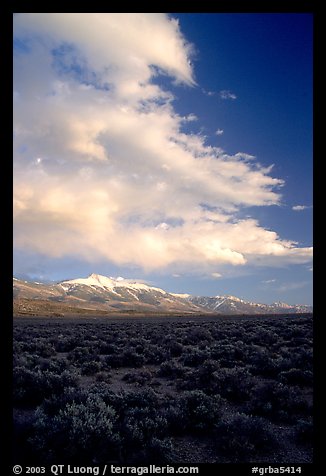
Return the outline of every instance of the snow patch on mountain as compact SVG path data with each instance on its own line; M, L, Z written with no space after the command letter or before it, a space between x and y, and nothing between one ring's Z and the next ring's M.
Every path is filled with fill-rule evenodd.
M172 296L183 299L188 299L192 297L192 295L184 293L170 293Z
M159 288L149 286L141 282L120 277L115 278L113 277L108 277L93 273L86 278L81 278L60 282L61 286L70 286L76 284L87 286L93 286L108 290L115 293L114 288L124 288L147 292L154 291L158 292L162 294L167 294L165 291Z

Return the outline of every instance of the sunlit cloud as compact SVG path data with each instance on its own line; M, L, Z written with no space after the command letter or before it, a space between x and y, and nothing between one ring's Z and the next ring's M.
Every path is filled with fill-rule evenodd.
M191 65L192 47L181 34L177 21L164 14L29 14L15 15L15 37L27 48L16 48L14 62L14 241L17 249L30 250L51 257L75 256L92 263L107 261L120 266L138 267L146 271L161 270L177 275L192 269L219 277L219 266L282 266L286 263L305 263L311 260L312 248L300 248L294 241L284 240L278 234L263 227L254 218L238 219L239 213L244 207L277 205L281 203L280 189L284 180L271 176L272 168L260 165L253 156L245 153L229 154L220 148L208 145L203 135L183 133L184 123L198 119L191 111L185 117L179 116L173 105L173 93L157 84L159 75L168 76L173 83L181 83L189 88L196 87L195 75ZM225 91L226 99L235 99L235 94Z

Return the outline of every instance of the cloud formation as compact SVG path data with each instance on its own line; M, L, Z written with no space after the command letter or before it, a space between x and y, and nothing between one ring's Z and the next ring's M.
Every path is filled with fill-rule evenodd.
M219 93L221 99L226 100L233 100L237 99L237 96L235 94L228 90L221 90Z
M310 206L302 205L295 205L297 206L293 206L292 209L292 210L297 211L303 211L303 210L311 208Z
M183 133L183 123L197 119L193 113L183 118L174 110L172 93L159 85L159 75L166 75L174 82L194 87L196 83L190 61L192 48L182 35L177 21L164 14L52 14L15 14L14 102L14 244L18 249L32 250L52 257L77 256L92 262L106 260L119 265L139 267L146 271L165 270L176 273L189 269L204 270L218 278L218 267L224 265L242 266L246 264L279 265L286 263L303 263L311 260L312 248L299 248L295 242L281 239L275 232L264 229L255 219L238 219L238 213L243 207L277 205L280 201L279 187L283 186L283 180L271 176L272 167L263 167L250 155L243 153L231 155L219 148L208 145L203 136Z

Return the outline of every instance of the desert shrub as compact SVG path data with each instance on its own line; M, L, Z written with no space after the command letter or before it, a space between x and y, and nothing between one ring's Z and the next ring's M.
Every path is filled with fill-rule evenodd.
M155 454L160 462L167 461L172 446L167 438L168 423L160 408L158 397L154 391L146 389L146 390L127 392L122 392L118 395L110 395L109 391L104 398L109 400L119 417L119 430L122 442L121 458L125 461L131 461L137 463L155 461Z
M208 393L206 388L204 387L206 386L200 386L199 382L198 381L198 371L197 369L193 369L187 368L182 376L182 377L176 379L175 381L176 387L178 391L182 391L187 390L187 391L194 390L201 390L205 392L206 393Z
M123 358L121 354L117 353L118 354L107 355L105 356L104 361L105 366L109 369L112 368L119 368L123 366L124 362L123 363Z
M216 393L215 382L214 373L220 369L219 362L209 359L204 361L204 363L195 370L188 372L181 381L178 381L178 387L181 389L185 389L190 390L199 389L203 391L208 394Z
M312 421L308 420L298 420L297 424L295 427L295 440L300 444L305 445L309 445L311 446L313 442L313 425Z
M68 363L66 359L65 359L59 358L61 359L40 359L37 367L42 371L47 371L45 370L59 374L64 371L68 369Z
M258 456L277 447L277 441L264 419L243 414L238 413L222 421L217 425L216 432L216 445L217 453L231 458L233 462L244 462L255 461Z
M30 354L29 352L23 352L18 354L14 353L13 356L13 368L18 367L23 367L27 369L35 370L37 367L39 363L40 359L37 355Z
M167 356L163 349L151 343L152 344L148 344L144 350L143 354L145 358L145 363L150 364L158 365L165 361L167 358Z
M152 408L144 407L129 408L126 412L122 425L122 433L128 447L140 447L150 441L153 436L159 437L165 436L167 428L167 420L158 413L154 413Z
M167 343L166 348L168 352L169 352L171 357L179 357L182 355L184 348L184 346L179 342L175 340L171 340L171 341Z
M295 368L299 368L307 370L312 370L313 362L313 354L312 349L301 348L297 348L295 353L292 353L291 358L292 365L291 367Z
M143 353L144 349L145 345L146 347L146 342L145 342L141 344L137 344L135 347L135 349L136 353L141 354Z
M22 418L19 416L17 417L14 412L13 418L12 435L11 433L12 441L12 451L13 463L20 462L20 464L24 464L33 463L32 458L33 460L31 449L28 444L28 440L31 435L33 431L32 427L34 419L34 415L33 412L29 412ZM4 441L7 437L3 431Z
M185 369L178 363L172 360L170 360L162 363L159 368L157 372L157 375L163 377L176 378L180 377L184 375Z
M265 349L261 347L256 346L255 351L251 354L249 358L249 362L251 365L251 372L255 375L261 375L265 377L274 377L278 375L279 369L277 363L271 356L269 352Z
M288 358L282 357L281 355L277 354L278 355L274 358L273 359L273 363L275 371L275 376L279 377L279 375L280 373L288 370L291 369L292 365L291 360Z
M89 376L94 375L100 371L101 367L101 366L100 362L94 361L87 361L89 362L84 362L81 367L81 371L82 375L84 375Z
M111 377L110 373L101 371L97 373L95 379L96 377L96 381L101 382L110 382Z
M44 399L41 405L41 407L45 414L49 416L54 416L58 414L60 410L68 404L72 404L74 402L77 404L86 402L88 397L92 395L101 397L101 395L97 395L96 392L91 392L87 390L80 387L66 387L64 392L56 394L51 395Z
M243 357L243 352L235 345L228 340L222 341L212 347L210 351L210 358L219 362L220 366L230 368L237 366Z
M84 320L29 323L25 320L14 325L14 404L19 407L28 408L28 412L17 412L19 445L30 437L31 445L26 453L34 459L58 461L57 455L62 455L63 462L79 462L81 453L87 463L111 460L138 464L176 462L168 436L182 436L182 451L188 444L191 450L197 437L216 441L216 459L234 461L259 460L261 456L274 458L277 452L270 429L275 428L282 445L289 436L291 445L300 445L299 451L305 456L310 449L312 436L311 410L309 387L312 382L311 320L295 317L282 319L240 319L190 320L142 322L136 321L111 322L106 321L88 322ZM95 436L89 421L97 422L102 403L114 411L111 432L103 429L103 434ZM110 368L129 366L123 379L131 384L128 391L116 391L110 384ZM146 368L133 370L136 358L138 366L149 364L157 367L152 373L172 379L179 392L172 397L165 387L173 382L164 382L156 392L150 388L160 384ZM37 411L37 423L33 426L30 408L40 404L43 415ZM83 386L79 387L77 369L86 376L96 371L94 379L82 379ZM73 418L79 421L79 427L85 434L84 442L77 441L77 422L72 423ZM288 428L282 435L272 423L286 422ZM87 452L85 444L93 440L99 446ZM52 355L52 351L69 353L69 357ZM96 368L87 373L94 361ZM235 410L246 413L237 417ZM103 402L93 406L92 401ZM25 422L24 428L18 425Z
M203 365L198 368L198 372L199 380L204 381L205 381L207 377L211 377L212 374L220 369L220 366L218 361L210 359L207 359L203 364Z
M68 359L73 362L80 365L88 361L93 357L88 348L84 347L78 346L68 353Z
M300 393L298 387L289 387L278 382L274 381L272 382L262 383L256 386L253 390L251 398L247 405L247 410L251 413L267 417L274 420L279 420L291 422L295 420L297 415L309 415L311 412L311 408L304 397Z
M152 379L152 373L148 370L142 370L144 371L133 372L129 372L124 375L122 379L127 382L130 383L136 383L139 385L143 385L148 382Z
M309 370L304 370L292 368L286 371L284 371L279 374L279 378L282 383L284 383L292 385L307 386L311 386L313 382L313 375L311 371Z
M151 408L154 416L159 405L159 401L157 393L154 390L146 388L141 390L129 392L121 392L120 396L121 400L120 408L124 411L130 408Z
M123 361L123 366L137 367L141 367L145 362L145 358L142 354L138 354L138 353L130 349L126 349L123 353L122 357Z
M305 347L311 347L311 341L309 338L302 336L300 337L293 337L289 343L289 346L296 347L304 348Z
M68 336L60 335L54 340L53 344L55 348L56 352L61 352L59 353L65 352L69 352L73 350L74 348L78 346L78 338L75 336Z
M125 392L116 393L112 391L110 384L103 382L95 382L89 385L86 390L82 391L83 398L93 395L100 398L108 405L114 408L119 419L124 412L126 405L124 404L124 400Z
M129 338L129 347L133 349L137 352L138 352L137 349L138 348L140 352L139 352L140 354L143 349L144 345L144 340L141 338L136 337L133 337ZM137 332L132 333L134 334ZM134 330L136 331L136 329Z
M20 352L26 352L34 355L38 355L38 347L40 344L32 335L29 339L27 335L26 338L26 340L20 342L18 347Z
M116 428L116 414L113 408L107 405L98 397L92 395L83 403L69 402L54 416L47 415L41 407L36 412L36 421L34 425L35 432L30 441L35 451L43 457L45 461L50 462L60 461L65 462L91 463L106 462L117 458L121 443L119 434Z
M264 345L268 347L269 347L273 344L278 342L278 335L271 329L259 328L255 334L254 338L254 342L258 344L259 345Z
M211 390L232 401L237 402L241 402L248 399L250 397L253 384L253 380L251 375L247 369L239 368L221 368L214 372L213 372L210 386Z
M195 369L185 371L183 368L183 373L180 378L176 381L177 389L180 390L201 390L208 394L214 394L219 393L216 383L216 377L215 372L220 372L220 367L218 362L214 360L209 359L204 361L202 365L199 366Z
M304 337L306 336L306 332L302 324L297 324L293 323L291 327L291 332L290 336L293 340L293 338Z
M211 342L212 338L210 333L209 330L201 327L193 326L183 335L183 344L186 345L198 345L203 342L207 343Z
M31 337L30 339L27 338L23 341L16 345L15 351L31 353L35 356L44 357L50 357L56 353L56 351L52 343L47 340L48 339Z
M249 346L242 340L243 336L242 335L242 339L236 339L233 343L233 356L239 366L242 362L245 362L248 354L248 350Z
M186 366L191 367L196 367L201 364L208 358L208 354L206 351L197 349L198 348L190 347L183 354L181 358L181 362Z
M43 372L39 370L35 372L18 366L13 373L13 390L14 388L13 399L17 405L30 406L34 406L41 403L43 399L53 394L61 393L66 387L75 386L78 384L78 375L73 372L65 371L60 374L57 374L48 370Z
M47 342L42 342L39 344L37 344L37 347L36 354L40 356L41 357L50 357L56 354L56 351L53 345Z
M220 419L222 406L223 401L219 395L212 396L208 396L200 390L194 390L192 391L186 391L174 402L166 409L166 417L172 431L176 433L191 432L200 433L212 430Z
M109 342L103 341L102 340L99 344L98 351L99 354L107 355L111 355L119 352L119 348L114 344Z
M125 417L121 425L121 435L123 439L122 460L136 464L143 464L146 460L146 464L151 463L168 462L172 451L172 445L170 440L167 436L167 421L160 415L153 415L151 411L147 409L141 409L137 408L130 411Z
M140 455L139 461L140 465L145 460L147 464L162 464L166 463L173 462L173 446L171 441L168 437L162 438L158 438L154 436L150 440L147 446L145 455Z
M224 353L224 344L226 345L223 340L220 341L211 346L210 351L210 358L214 360L219 361L220 358L223 357Z

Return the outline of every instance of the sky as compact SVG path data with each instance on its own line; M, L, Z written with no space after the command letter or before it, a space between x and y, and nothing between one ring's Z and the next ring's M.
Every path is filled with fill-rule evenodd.
M312 304L312 92L312 54L313 18L311 14L133 13L21 13L14 15L14 73L13 96L14 132L13 146L14 210L14 276L41 281L56 281L87 276L92 273L138 279L172 292L208 296L230 294L251 301L269 303L280 301L296 304Z

